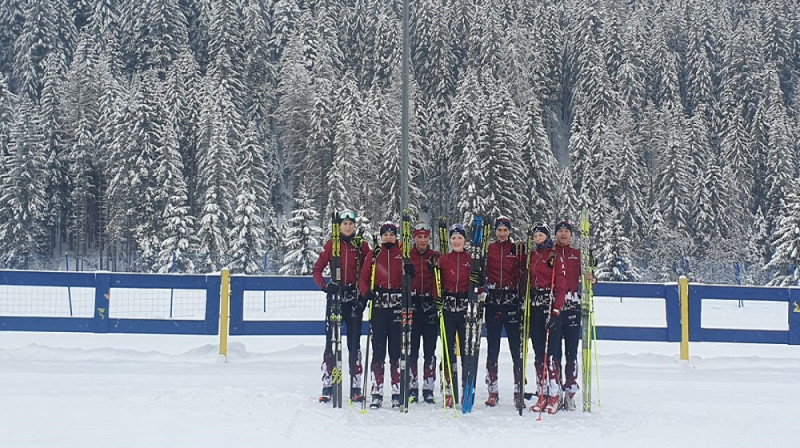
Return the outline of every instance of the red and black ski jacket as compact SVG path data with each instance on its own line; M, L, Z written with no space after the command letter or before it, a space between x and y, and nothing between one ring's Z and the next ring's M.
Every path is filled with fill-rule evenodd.
M368 262L363 265L359 281L359 291L363 297L372 288L377 294L386 293L399 293L402 289L403 266L402 251L400 243L390 244L391 245L383 244L375 262L375 278L374 287L373 289L371 283L372 275L372 251L367 256Z
M517 258L515 245L509 240L501 242L497 241L489 245L487 257L487 284L489 291L496 290L516 290L518 285L519 267L519 262Z
M348 238L342 237L340 240L341 282L341 286L356 288L359 276L357 269L360 256L360 264L363 268L365 258L369 250L369 246L366 242L362 241L360 250L353 244L352 237ZM323 270L329 265L332 255L332 240L328 240L325 245L323 250L315 264L312 270L312 275L315 282L320 289L325 286L325 281L323 277Z
M411 286L412 295L419 296L434 296L436 288L434 275L430 266L430 261L431 257L441 255L437 251L430 249L421 252L414 246L410 252L410 259L415 268L415 276L412 281Z
M555 264L556 288L556 302L562 304L562 309L580 309L580 294L581 286L580 282L581 268L581 251L568 245L566 246L555 245L554 249L556 256Z
M555 253L552 246L548 246L531 252L529 271L530 275L531 295L531 299L534 305L539 306L548 304L553 281L553 267L555 263ZM563 301L559 303L556 300L555 307L560 310L563 306Z
M465 298L469 290L469 279L471 268L471 255L465 251L457 252L453 251L439 257L439 265L441 269L441 284L443 294L457 295L462 293Z

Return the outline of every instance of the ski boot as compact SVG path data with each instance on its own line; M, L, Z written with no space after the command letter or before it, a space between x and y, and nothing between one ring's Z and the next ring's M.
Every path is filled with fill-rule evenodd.
M417 389L412 389L410 390L409 391L409 403L418 403L419 401L419 390Z
M576 409L576 404L574 399L575 393L576 392L567 392L564 397L563 406L564 409L568 411L575 411Z
M533 412L542 412L545 408L547 404L547 399L548 397L544 394L540 394L538 397L538 401L532 406L530 407L530 411Z
M426 403L431 404L435 404L434 392L431 390L423 390L423 401Z
M369 406L370 408L371 409L376 410L381 408L382 406L383 397L380 395L375 394L373 395L372 396L372 400Z
M499 395L497 392L493 392L491 393L490 393L488 398L484 404L488 407L495 407L499 402Z
M401 406L401 402L400 395L398 394L393 394L391 398L391 405L393 410L400 410Z
M514 394L514 398L515 408L518 408L526 406L525 405L524 401L521 402L521 397L519 392L515 392Z
M332 386L327 386L329 387L323 387L322 392L322 393L319 398L319 402L322 403L328 403L331 401L332 397Z
M547 399L546 412L549 414L554 414L558 411L560 398L556 395L557 396L549 396Z
M361 402L364 400L364 396L362 394L361 388L353 388L351 391L351 401L354 402Z

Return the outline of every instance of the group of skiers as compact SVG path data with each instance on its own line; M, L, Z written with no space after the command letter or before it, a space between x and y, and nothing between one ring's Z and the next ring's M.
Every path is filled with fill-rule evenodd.
M476 265L466 249L467 232L463 224L453 224L446 229L450 250L443 254L431 249L432 227L423 221L413 225L413 245L404 259L397 225L388 221L379 226L380 243L372 249L355 234L355 213L347 210L339 214L339 280L326 282L322 273L332 260L333 240L328 240L313 270L314 281L328 296L328 318L332 296L338 294L346 332L350 375L350 399L354 402L364 401L367 391L362 390L361 332L364 313L368 306L372 337L370 407L376 409L383 406L385 359L389 353L392 408L401 407L401 380L402 328L407 318L411 324L411 341L407 357L409 402L418 402L421 382L422 402L435 403L434 392L437 374L436 345L442 331L446 344L440 369L442 394L447 408L452 408L460 400L458 384L457 351L462 354L462 373L470 366L464 365L467 299L471 285L481 285L481 301L487 340L486 379L489 394L484 405L493 407L499 404L498 365L502 330L505 329L513 363L514 404L521 411L525 406L522 350L527 351L527 338L531 339L535 354L536 400L530 411L554 413L560 408L575 410L574 396L578 389L577 358L581 319L581 250L571 247L574 227L565 220L555 225L555 242L547 225L540 224L533 227L531 248L510 238L512 223L507 216L498 217L494 223L495 241L488 245L484 262ZM320 402L328 403L332 397L335 372L330 330L328 330L322 367L323 387ZM521 321L526 314L524 304L530 290L530 331L523 339ZM410 309L403 315L403 276L410 280ZM422 348L422 373L420 382L419 368L420 344ZM562 373L562 354L566 362Z

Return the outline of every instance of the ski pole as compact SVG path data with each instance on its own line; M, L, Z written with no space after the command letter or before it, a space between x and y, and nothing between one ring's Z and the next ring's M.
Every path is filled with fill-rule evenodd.
M370 342L372 334L371 318L372 318L373 305L370 301L368 320L368 338L366 344L366 350L365 361L369 364L370 348ZM368 379L370 374L368 369L364 374L363 383L362 396L361 413L364 414L367 412L366 395L369 384ZM373 269L373 280L374 278L374 267Z

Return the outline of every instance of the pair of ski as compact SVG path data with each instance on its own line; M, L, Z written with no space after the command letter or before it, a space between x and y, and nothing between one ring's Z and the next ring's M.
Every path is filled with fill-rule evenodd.
M464 383L462 401L462 414L470 413L473 409L478 372L478 363L484 319L484 302L480 290L482 285L478 279L470 278L465 317L465 333L464 350L462 362L464 366ZM491 230L490 224L484 222L483 216L476 216L473 221L471 247L471 271L478 271L485 272L485 261L489 240L486 236ZM442 382L447 381L455 392L457 385L453 384L455 376L456 366L450 365L449 346L447 342L443 315L440 309L440 330L444 352L443 356L444 360L443 368L446 364L446 370L443 374ZM448 235L446 218L440 216L439 223L440 250L444 255L447 251ZM439 267L435 271L437 290L442 294ZM453 393L454 401L458 401L458 394Z
M329 310L326 322L326 331L330 336L331 351L334 364L332 371L332 397L331 401L333 408L341 408L343 400L342 382L343 378L342 361L342 299L341 294L339 290L329 296ZM340 220L336 213L332 214L332 247L330 268L331 272L331 282L341 286L341 267Z

